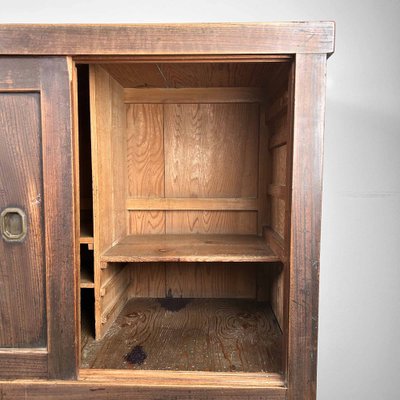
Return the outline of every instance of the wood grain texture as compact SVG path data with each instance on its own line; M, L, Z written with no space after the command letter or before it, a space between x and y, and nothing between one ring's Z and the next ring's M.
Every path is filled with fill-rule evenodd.
M261 88L244 87L214 88L207 87L195 88L165 88L137 89L133 88L124 89L124 102L128 104L150 104L154 103L159 104L194 104L231 103L255 103L265 101L267 93Z
M2 380L21 379L25 379L28 377L34 379L44 379L48 378L48 370L47 363L48 359L47 348L37 349L33 350L29 349L24 349L23 351L14 349L8 349L11 351L0 351L0 375ZM0 389L0 394L2 393Z
M112 381L120 383L131 383L135 382L140 385L153 387L162 386L166 387L165 383L169 383L172 387L179 387L191 384L192 388L231 388L234 386L239 389L245 388L249 389L262 388L266 389L279 388L285 390L285 386L282 375L278 373L273 373L253 372L255 373L242 372L239 374L236 372L217 372L195 371L170 371L164 370L160 371L154 370L135 370L131 369L119 370L82 369L80 377L81 382L98 382L102 381L108 383Z
M46 232L45 241L46 287L47 340L48 352L47 356L33 357L30 362L28 353L18 363L18 354L12 364L14 369L8 371L9 378L15 372L17 377L35 375L30 366L35 362L40 375L46 374L51 378L74 378L76 371L77 357L75 316L77 315L77 304L75 300L78 279L72 266L75 260L74 211L72 188L72 138L70 76L71 67L69 60L64 57L57 58L24 59L2 58L0 64L0 91L16 92L34 91L40 93L40 112L42 161L43 187L39 192L33 182L27 185L27 192L31 197L34 190L35 195L28 199L32 207L40 207L40 204L46 204L44 223ZM28 228L39 236L40 227L32 220L33 225ZM35 133L31 132L32 156L38 151L34 144ZM2 128L13 121L10 113ZM36 257L40 257L40 248L35 246ZM32 165L32 174L38 168ZM34 124L35 119L32 115L30 123ZM63 210L62 218L58 214L59 210ZM26 284L29 288L31 284L27 279ZM40 285L40 281L36 281L35 286ZM40 295L37 299L40 308ZM59 102L53 102L56 97ZM12 133L17 136L17 130ZM36 214L32 210L32 216ZM47 363L46 367L41 363ZM25 161L29 160L29 155ZM60 302L61 297L64 301Z
M126 265L129 270L130 275L129 298L136 298L141 297L148 298L165 298L167 294L166 287L166 267L165 263L131 263Z
M89 380L81 381L22 381L15 383L0 382L0 392L4 398L10 398L17 400L24 400L28 398L34 400L108 400L112 398L117 398L121 400L131 400L133 395L138 400L170 399L189 400L242 400L245 396L246 400L258 400L266 397L270 400L286 400L286 389L275 385L268 386L267 378L260 377L257 381L267 382L264 386L250 385L256 379L249 379L250 384L246 385L238 383L236 379L228 379L223 375L219 381L232 382L230 386L210 384L193 386L189 383L195 378L180 379L181 385L176 385L176 378L171 386L167 384L172 380L167 376L157 380L150 377L146 380L141 377L128 384L121 383L105 382L101 380L93 381ZM151 382L157 381L159 386L140 383L144 381ZM246 381L243 379L238 382Z
M326 55L297 55L296 60L295 83L294 126L293 137L293 188L291 214L290 294L289 313L289 335L288 382L289 388L288 399L292 400L315 399L316 393L317 334L318 320L318 302L320 231L322 180L322 156L325 96L326 60Z
M181 198L176 198L128 198L126 202L126 206L128 210L172 210L181 211L186 210L191 211L195 210L200 211L221 211L225 210L252 211L258 211L258 203L257 199L245 198Z
M279 261L278 257L270 249L262 238L254 235L131 235L126 237L101 255L101 262L270 262Z
M63 57L41 59L41 100L43 160L44 194L43 200L45 205L46 257L47 294L48 330L48 375L50 379L72 378L76 377L76 370L78 362L77 327L75 322L78 314L77 293L78 272L73 268L77 259L74 229L73 167L72 150L71 70L72 70L71 60Z
M164 194L164 167L165 163L164 156L163 106L159 104L134 104L136 105L126 105L127 149L128 189L129 196L141 198L156 197L162 197Z
M94 263L96 336L100 337L104 334L106 326L100 322L107 306L109 323L117 317L118 309L104 305L100 293L100 287L103 285L99 255L127 234L127 212L125 206L127 190L126 149L125 108L123 101L123 89L105 70L96 65L91 65L89 70L90 82L91 118L92 157L94 221Z
M277 54L312 53L332 53L334 49L334 22L313 22L237 23L189 24L106 25L53 25L13 24L0 26L0 55L102 55L145 54L149 55L174 54L188 55L193 54Z
M137 235L144 234L160 234L165 233L166 217L164 211L130 211L128 218L128 226L129 234Z
M251 56L244 57L236 56L231 58L218 56L209 57L201 56L196 58L185 56L175 58L171 57L159 57L157 63L153 63L146 57L122 59L123 63L101 64L124 88L167 88L171 89L192 88L270 88L275 86L281 75L287 74L291 59L291 56L264 56L254 62ZM143 64L137 62L142 60ZM269 94L269 91L264 93Z
M166 214L166 234L233 234L252 235L257 233L257 212L237 211L171 211Z
M164 124L165 144L165 197L257 197L257 171L258 165L256 156L258 147L258 104L165 104L164 109L165 120Z
M30 348L47 346L47 331L45 290L46 282L45 274L44 239L43 180L41 162L41 144L40 97L39 93L24 93L0 93L0 212L9 207L17 207L23 210L27 217L27 234L22 243L7 242L0 236L0 348L9 347L23 347ZM35 303L31 302L35 298Z
M276 321L267 303L258 303L254 301L239 300L195 299L190 300L174 299L159 300L153 299L137 299L129 301L116 321L102 340L89 342L83 351L83 367L115 369L198 371L209 371L262 372L279 373L281 369L281 334ZM139 364L130 363L125 357L135 346L141 346L147 357ZM172 311L168 309L174 301L183 306Z
M189 298L231 298L256 299L256 269L258 265L242 263L241 264L201 263L166 263L166 296Z

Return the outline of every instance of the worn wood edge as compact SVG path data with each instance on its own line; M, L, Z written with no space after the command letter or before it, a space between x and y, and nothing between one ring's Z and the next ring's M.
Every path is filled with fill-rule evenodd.
M198 104L225 103L256 103L266 101L266 93L263 89L248 87L213 87L209 88L124 88L124 103L129 104L190 104L194 103Z
M95 97L96 99L96 70L97 66L93 65L89 65L89 86L90 108L91 145L92 167L93 215L93 236L94 258L94 295L95 333L96 337L100 336L102 326L100 321L101 317L100 290L100 283L101 265L98 253L100 247L99 226L98 216L100 212L99 187L99 177L97 171L99 162L98 157L99 149L98 151L97 128L97 113Z
M212 400L216 399L225 400L258 400L268 398L268 400L285 400L287 391L285 388L273 387L250 388L246 387L202 387L180 386L176 387L170 386L155 386L128 384L107 382L107 383L96 382L70 381L51 381L53 382L26 380L19 381L0 382L0 393L4 399L9 398L17 400L26 400L27 398L35 400L57 400L74 399L97 400L108 400L117 398L121 400L129 400L133 399L140 400L171 399L178 400Z
M138 55L133 54L122 56L108 55L98 56L94 55L90 56L75 56L74 59L77 63L84 63L121 64L128 63L132 64L139 63L161 63L165 64L172 63L188 63L192 64L201 63L238 63L285 63L293 61L293 55L283 54L228 54L220 55L216 54L210 55L176 55L172 54L164 55Z
M257 199L235 198L128 198L126 201L126 209L132 211L141 211L145 210L149 211L164 210L187 210L189 211L196 210L225 211L227 210L258 211L258 203Z
M208 263L206 262L215 263L243 263L247 262L252 263L259 263L263 262L267 263L281 261L281 257L277 255L263 256L242 255L238 256L234 255L210 255L200 256L196 255L180 256L115 256L101 255L101 261L106 263L111 262L122 263L151 262L199 262Z
M124 25L76 24L0 24L0 55L89 55L164 54L275 54L320 53L331 54L334 50L335 23L330 21L243 23L141 24Z
M265 388L271 387L285 389L285 383L281 374L275 373L256 373L236 372L232 373L226 372L181 371L171 371L137 370L133 371L119 370L80 369L79 378L80 381L119 382L132 383L144 385L157 386L174 386L207 387L228 387Z
M49 118L43 118L42 125L42 138L43 160L42 165L44 186L45 222L46 293L47 331L48 339L48 379L75 378L78 365L78 328L76 323L78 316L77 293L79 293L79 278L78 271L74 268L77 256L76 251L78 245L74 231L75 223L75 202L73 189L74 175L73 152L74 146L72 133L73 129L72 59L68 57L42 57L40 61L41 91L41 114ZM62 229L56 216L62 208L64 215ZM65 107L59 107L58 103L53 102L55 94ZM53 151L61 147L64 151ZM73 319L72 324L66 317Z

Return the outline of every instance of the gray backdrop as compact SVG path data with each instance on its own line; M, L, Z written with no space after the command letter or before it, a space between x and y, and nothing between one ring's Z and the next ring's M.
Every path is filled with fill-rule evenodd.
M395 400L400 398L400 192L400 77L400 0L372 0L269 1L263 0L213 1L97 0L48 0L44 1L20 0L0 0L0 22L194 22L233 21L333 20L337 22L336 53L329 59L328 74L321 265L320 326L318 373L318 400Z

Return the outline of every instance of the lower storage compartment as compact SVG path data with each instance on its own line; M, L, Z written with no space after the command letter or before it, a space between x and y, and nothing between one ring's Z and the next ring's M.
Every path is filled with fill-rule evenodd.
M167 298L161 299L143 298L129 300L118 317L101 340L95 341L88 322L83 325L82 340L82 367L100 369L170 370L183 371L249 372L280 372L282 368L282 334L269 303L242 299L201 299Z

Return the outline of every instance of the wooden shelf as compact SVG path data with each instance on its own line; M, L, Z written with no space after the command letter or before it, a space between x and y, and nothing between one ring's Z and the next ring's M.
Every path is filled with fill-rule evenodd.
M110 369L231 372L266 373L280 373L282 369L282 342L283 336L269 304L252 300L236 299L195 299L167 298L159 299L144 298L129 300L109 330L113 334L107 334L100 340L96 340L83 324L82 339L82 368Z
M94 288L94 282L93 273L90 273L89 269L82 265L81 267L80 278L80 287L83 288Z
M135 235L127 236L107 251L101 256L101 261L106 262L210 262L275 262L280 260L266 244L264 238L253 235L225 235L220 234L216 235Z
M80 243L83 244L93 244L94 242L93 233L91 228L87 226L83 225L82 227L81 225L80 236Z

